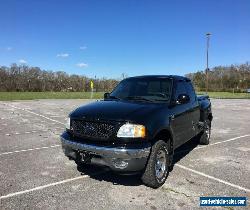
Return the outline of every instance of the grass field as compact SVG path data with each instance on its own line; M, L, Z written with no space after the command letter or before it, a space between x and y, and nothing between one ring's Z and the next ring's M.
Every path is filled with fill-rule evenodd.
M250 93L239 93L223 92L208 92L209 97L212 98L228 99L250 99ZM200 95L207 94L204 92L199 92L196 94Z
M89 92L0 92L0 101L21 100L45 99L90 99L91 97L91 93ZM211 99L212 98L218 98L237 99L250 99L250 93L239 93L219 92L210 92L208 93ZM97 93L93 93L93 99L98 99L103 98L103 92L95 92ZM203 92L198 92L198 94L206 94Z
M19 100L24 100L43 99L90 99L91 97L91 93L89 92L0 92L0 101ZM97 93L93 93L93 99L103 98L103 92L95 92Z

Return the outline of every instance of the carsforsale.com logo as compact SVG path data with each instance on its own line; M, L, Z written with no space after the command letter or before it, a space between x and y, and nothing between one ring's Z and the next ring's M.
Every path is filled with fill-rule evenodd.
M200 206L246 206L247 204L246 205L247 198L245 197L200 197Z

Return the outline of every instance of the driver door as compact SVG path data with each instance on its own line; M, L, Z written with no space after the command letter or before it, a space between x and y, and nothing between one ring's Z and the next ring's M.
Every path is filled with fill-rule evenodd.
M185 103L187 104L177 104L173 107L172 108L172 113L175 113L171 116L171 120L170 124L174 134L175 139L174 144L174 148L176 148L183 144L190 139L190 136L192 136L192 127L189 121L189 113L190 115L189 108L189 103ZM176 83L175 94L174 99L177 100L178 96L181 94L187 94L187 92L185 86L184 81L179 81Z

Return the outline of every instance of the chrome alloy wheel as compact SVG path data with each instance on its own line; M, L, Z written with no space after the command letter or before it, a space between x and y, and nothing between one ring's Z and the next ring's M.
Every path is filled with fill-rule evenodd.
M166 174L167 166L166 151L162 149L160 149L157 154L156 157L155 171L156 177L160 183L163 179L164 181L164 178Z

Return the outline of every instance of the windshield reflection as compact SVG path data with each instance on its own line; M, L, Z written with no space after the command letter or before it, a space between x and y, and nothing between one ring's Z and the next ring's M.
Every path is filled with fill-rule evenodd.
M171 100L170 99L172 88L172 80L167 78L130 78L124 80L120 82L112 92L110 95L110 99L123 100L134 100L138 101L157 102L163 102L167 103Z

